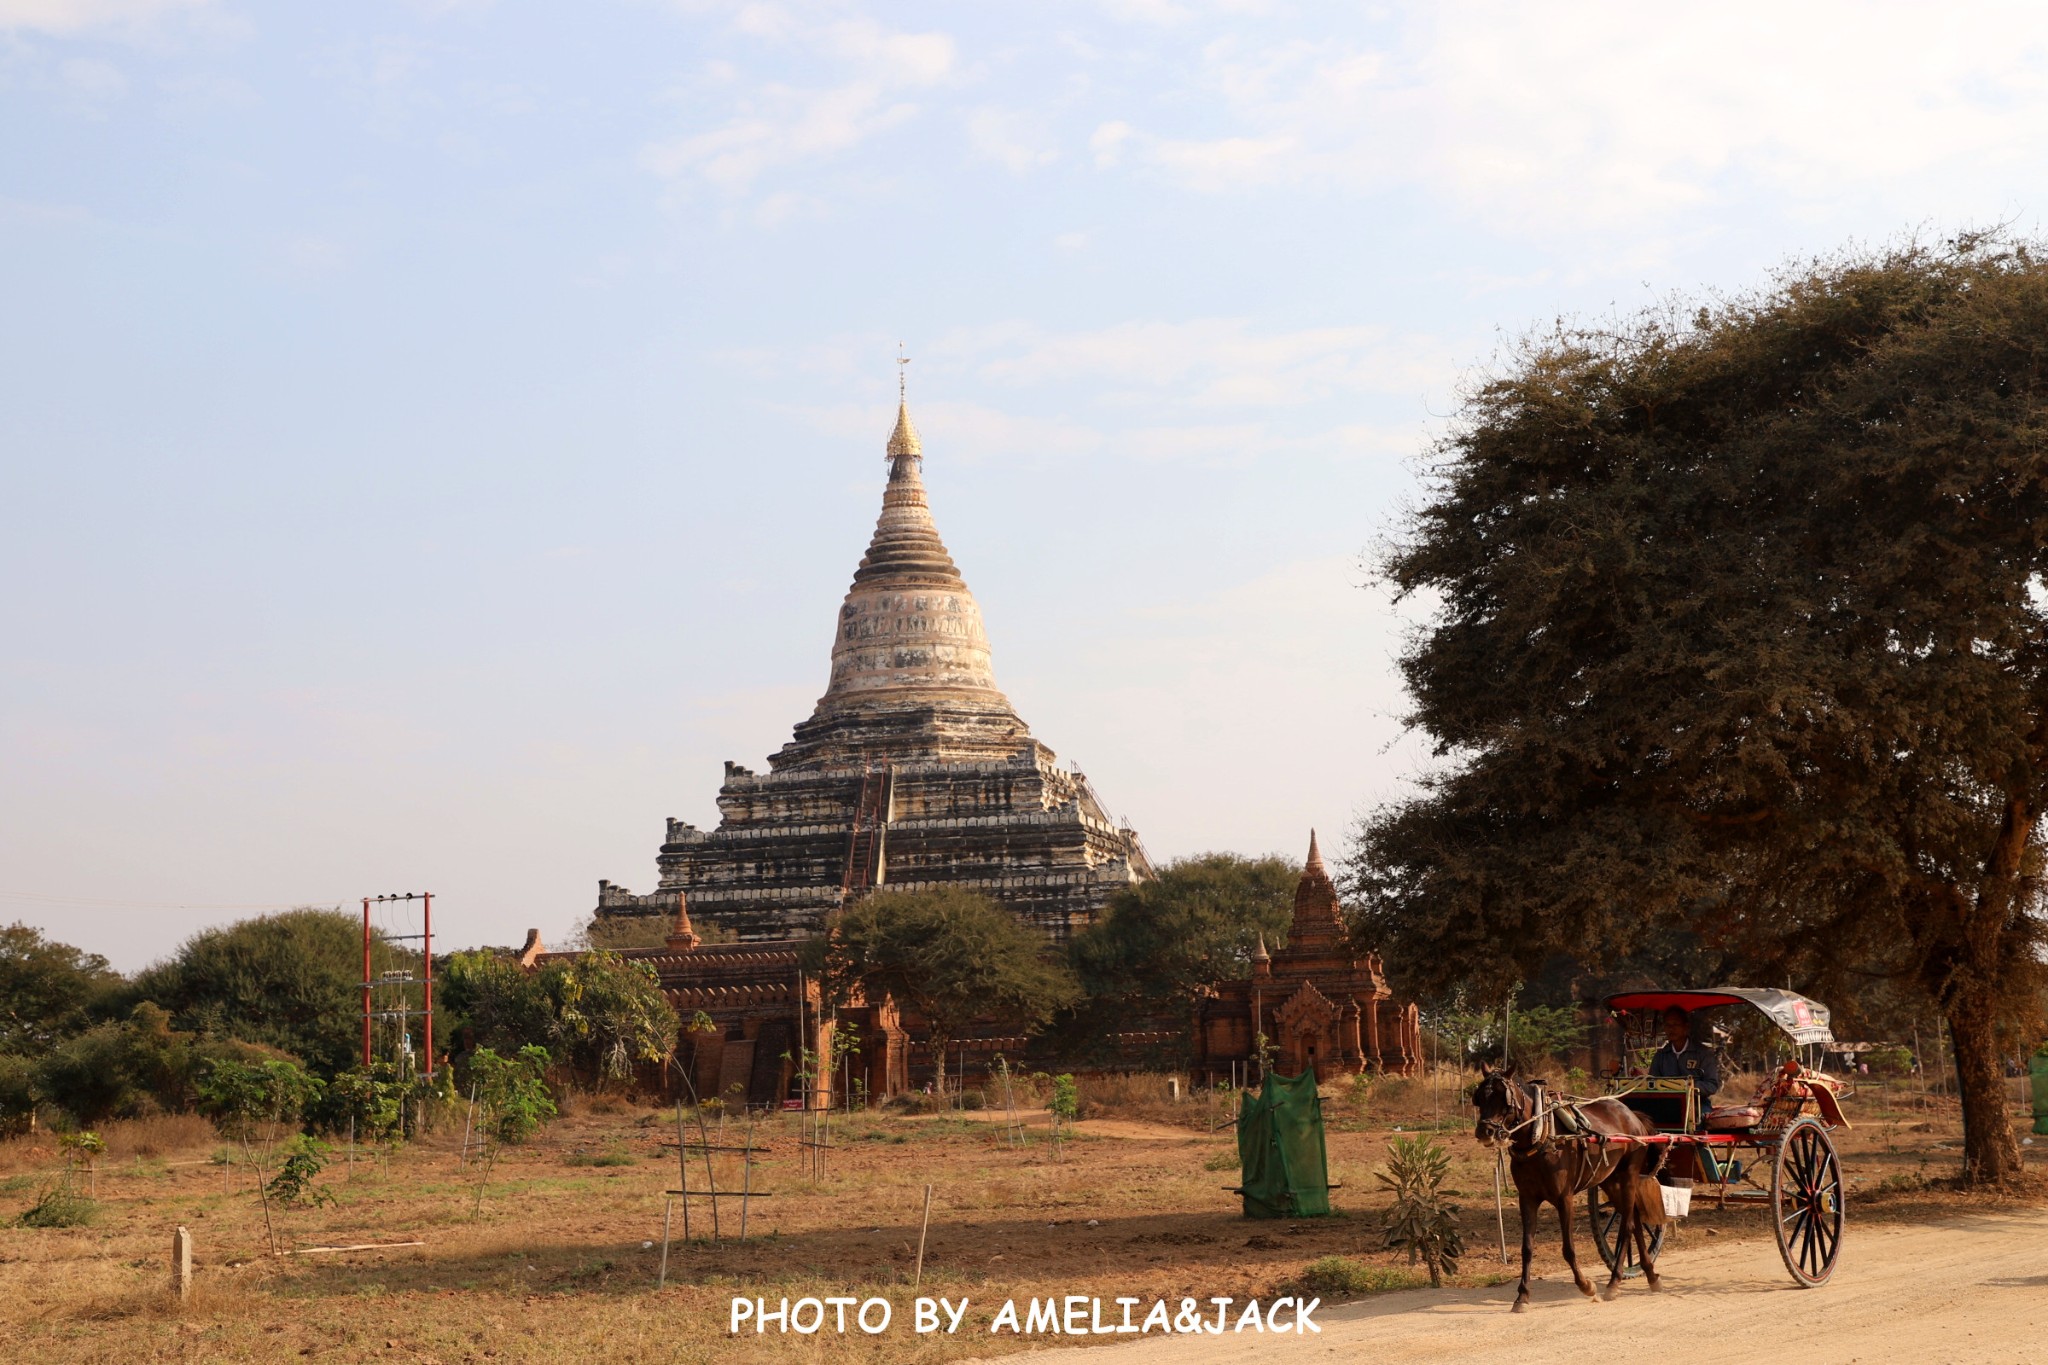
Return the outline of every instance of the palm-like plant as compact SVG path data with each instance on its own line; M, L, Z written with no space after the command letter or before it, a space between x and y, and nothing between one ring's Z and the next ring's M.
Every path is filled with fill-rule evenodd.
M1376 1172L1377 1179L1391 1191L1395 1199L1384 1220L1386 1244L1391 1249L1407 1249L1411 1265L1419 1260L1427 1266L1432 1287L1440 1287L1445 1269L1455 1274L1463 1249L1457 1218L1459 1205L1448 1201L1441 1186L1449 1170L1450 1156L1446 1149L1421 1135L1393 1139L1385 1168Z

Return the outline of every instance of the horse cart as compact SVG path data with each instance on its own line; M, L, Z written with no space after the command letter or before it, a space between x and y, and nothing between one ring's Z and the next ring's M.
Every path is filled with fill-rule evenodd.
M1844 1181L1831 1130L1846 1126L1839 1102L1846 1088L1818 1068L1831 1037L1827 1007L1797 994L1773 989L1720 988L1703 990L1641 990L1614 995L1604 1002L1620 1033L1620 1059L1609 1079L1608 1095L1639 1115L1654 1132L1609 1141L1665 1146L1662 1181L1687 1192L1684 1203L1768 1206L1783 1264L1800 1287L1826 1284L1837 1262L1844 1228ZM1649 1076L1659 1020L1673 1007L1687 1013L1697 1040L1710 1017L1724 1036L1773 1027L1793 1044L1796 1056L1771 1072L1751 1101L1702 1110L1702 1098L1692 1078ZM1602 1188L1587 1190L1589 1219L1602 1259L1624 1277L1638 1273L1636 1247L1615 1235L1619 1218ZM1653 1265L1663 1239L1664 1227L1657 1227L1649 1239ZM1740 1011L1736 1016L1709 1016L1719 1010Z

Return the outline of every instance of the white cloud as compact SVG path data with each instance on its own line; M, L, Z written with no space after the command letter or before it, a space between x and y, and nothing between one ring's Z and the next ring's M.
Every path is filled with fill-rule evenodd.
M784 7L747 3L734 12L732 26L742 34L767 42L802 47L840 70L848 79L823 85L802 86L783 81L759 82L733 96L722 124L647 145L640 154L641 165L666 179L693 178L722 192L744 193L775 168L818 160L848 150L915 117L919 105L904 96L950 79L957 58L953 40L946 34L892 32L866 18L811 22ZM739 70L722 60L706 66L701 91L740 84Z
M985 106L974 111L968 116L967 129L970 146L978 157L1001 164L1014 174L1022 174L1058 159L1058 152L1050 133L1039 119L1022 111Z
M1273 458L1345 462L1399 460L1422 448L1434 427L1429 413L1447 411L1459 369L1444 339L1365 326L1267 330L1243 319L1200 319L1187 322L1134 322L1105 328L1058 331L1019 321L953 331L914 349L911 401L928 448L964 461L1006 460L1042 465L1092 458L1235 467ZM894 349L886 339L862 334L801 347L729 349L720 358L758 377L802 377L802 389L867 390L881 372L876 360ZM857 400L799 406L792 409L833 440L857 448L880 440L880 393Z
M1054 333L1023 322L954 332L927 348L935 360L968 368L982 377L1008 386L1093 384L1107 390L1112 399L1143 392L1170 393L1176 405L1279 408L1347 394L1447 392L1458 371L1447 347L1436 338L1397 335L1379 326L1339 326L1267 331L1240 317L1176 322L1133 322L1097 329Z
M0 31L15 30L39 32L57 36L73 36L105 30L139 29L161 19L206 8L212 0L0 0Z
M1411 11L1406 23L1370 40L1214 38L1199 53L1190 134L1154 119L1144 128L1105 123L1094 138L1098 165L1139 164L1200 192L1238 192L1332 184L1355 191L1419 182L1477 211L1553 228L1636 225L1685 213L1753 186L1798 199L1881 195L1902 177L1940 175L1955 160L2038 168L2048 112L2048 7L1992 2L1937 13L1924 5L1827 0L1801 5L1738 3L1676 12L1591 0L1540 6L1485 0L1456 0Z
M736 118L716 129L652 145L643 152L642 165L667 178L692 172L714 187L744 191L771 168L843 151L913 116L916 107L910 103L886 100L884 89L871 83L857 83L824 90L798 90L777 86L765 87L744 102Z
M1119 164L1124 146L1134 131L1129 123L1121 121L1109 121L1099 126L1091 136L1090 146L1097 167L1110 168Z

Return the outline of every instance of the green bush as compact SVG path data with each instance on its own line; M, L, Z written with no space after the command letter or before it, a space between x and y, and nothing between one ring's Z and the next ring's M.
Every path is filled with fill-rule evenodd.
M275 1177L267 1184L268 1193L285 1207L316 1207L337 1202L331 1193L313 1183L327 1163L328 1145L302 1134L285 1145L286 1154Z
M1047 1107L1058 1122L1063 1125L1073 1124L1079 1116L1080 1098L1078 1085L1074 1076L1066 1072L1052 1077L1051 1094Z
M1385 1215L1384 1228L1388 1248L1408 1251L1410 1264L1420 1261L1427 1266L1431 1286L1440 1286L1442 1271L1455 1272L1462 1253L1462 1239L1457 1220L1458 1206L1448 1200L1441 1184L1448 1173L1450 1157L1445 1148L1419 1135L1392 1140L1385 1169L1376 1172L1377 1179L1391 1191L1395 1200Z
M621 1167L636 1164L636 1159L627 1153L615 1151L600 1153L571 1153L564 1157L564 1164L573 1167L589 1167L596 1168Z
M360 1019L363 945L361 917L336 909L301 909L252 918L198 933L182 945L174 957L140 972L130 989L134 997L161 1005L175 1016L177 1027L210 1039L239 1039L293 1055L323 1077L350 1066L357 1053L360 1037L345 1021ZM373 942L371 972L417 967L418 953L379 938Z
M17 1226L28 1228L64 1228L86 1226L98 1219L99 1207L98 1202L60 1184L45 1190L36 1204L19 1216Z
M154 1111L189 1111L199 1099L199 1078L217 1064L256 1062L273 1055L258 1046L227 1039L201 1039L192 1033L172 1028L172 1014L148 1001L136 1005L126 1020L104 1022L63 1042L38 1061L32 1082L36 1092L86 1126L112 1119L138 1117Z
M1241 1166L1241 1156L1236 1147L1234 1145L1218 1150L1204 1161L1204 1170L1211 1171L1238 1170Z

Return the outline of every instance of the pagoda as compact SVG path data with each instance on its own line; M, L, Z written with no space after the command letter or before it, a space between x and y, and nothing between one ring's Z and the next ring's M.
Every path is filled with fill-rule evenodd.
M748 941L787 939L810 933L831 912L878 888L968 887L985 894L1059 941L1090 922L1116 889L1152 875L1137 834L1110 817L1079 770L1060 766L997 687L979 606L937 532L922 479L923 447L903 396L886 449L889 473L874 533L840 609L827 691L762 773L727 761L714 830L671 819L657 859L659 888L646 895L600 880L597 915L672 917L682 892L695 915Z
M1193 1072L1200 1084L1251 1076L1254 1069L1269 1065L1282 1074L1296 1075L1313 1070L1319 1083L1368 1071L1407 1076L1420 1074L1423 1059L1418 1008L1414 1002L1395 1004L1377 952L1357 955L1345 930L1338 894L1311 830L1306 863L1298 882L1287 940L1280 952L1270 952L1261 938L1247 979L1211 985L1196 1008Z

